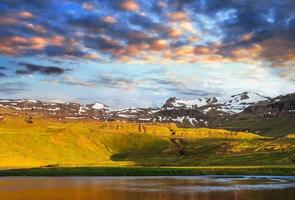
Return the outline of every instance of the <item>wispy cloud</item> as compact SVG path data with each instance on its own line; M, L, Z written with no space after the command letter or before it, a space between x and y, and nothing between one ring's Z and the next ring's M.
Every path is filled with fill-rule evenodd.
M0 83L0 93L5 94L3 95L7 95L16 94L24 91L27 90L27 89L29 85L27 83L19 82L2 82L4 83Z
M96 87L96 81L86 80L87 81L83 80L70 76L66 76L61 79L60 83L66 84L74 86L89 87Z
M35 73L39 73L45 75L60 75L66 72L67 71L72 71L69 69L65 69L60 67L52 66L45 66L33 64L27 63L20 63L20 66L22 66L26 69L21 69L16 71L15 73L19 75L30 75Z

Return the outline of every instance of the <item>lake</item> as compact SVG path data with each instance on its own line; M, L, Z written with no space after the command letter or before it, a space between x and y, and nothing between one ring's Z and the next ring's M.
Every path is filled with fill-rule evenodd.
M91 199L104 200L177 200L181 199L190 200L213 200L211 199L226 200L230 199L239 200L247 200L251 199L260 200L277 200L281 199L286 200L294 200L295 194L295 177L265 176L194 176L190 177L0 177L0 200L12 200L16 199L25 200L87 200Z

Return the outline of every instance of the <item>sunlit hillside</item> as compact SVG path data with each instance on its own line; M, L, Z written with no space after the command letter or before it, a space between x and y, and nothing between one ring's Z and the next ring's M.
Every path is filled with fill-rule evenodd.
M118 122L100 122L93 120L61 120L46 118L38 115L30 117L26 115L5 114L3 119L0 122L0 168L55 166L151 166L187 166L232 165L263 165L286 164L295 164L295 142L292 136L279 139L265 138L255 134L243 132L233 132L225 130L208 129L204 128L196 129L184 129L178 128L173 124L149 124Z

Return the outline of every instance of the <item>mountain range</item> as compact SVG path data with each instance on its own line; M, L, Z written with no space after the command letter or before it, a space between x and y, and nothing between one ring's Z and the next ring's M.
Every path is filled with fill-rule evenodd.
M161 107L139 108L133 107L122 109L113 109L106 105L97 102L85 105L77 103L58 103L24 99L4 99L0 100L0 120L4 118L5 110L9 110L16 114L20 112L28 114L31 118L35 114L39 114L44 116L57 118L60 120L71 119L75 120L90 119L105 121L112 121L117 120L133 122L150 123L174 123L180 127L197 127L220 128L237 131L246 131L272 136L282 136L291 133L295 133L295 93L280 96L273 98L250 92L243 92L223 99L216 97L207 97L190 100L186 100L173 97L169 98Z

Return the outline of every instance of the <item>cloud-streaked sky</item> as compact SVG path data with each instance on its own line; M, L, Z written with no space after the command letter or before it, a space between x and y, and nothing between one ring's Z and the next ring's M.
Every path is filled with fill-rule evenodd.
M216 96L221 97L246 91L257 92L270 97L295 91L295 1L289 0L85 0L0 0L0 98L29 98L45 100L86 102L99 101L114 107L137 106L159 106L170 96L193 99L205 96Z

